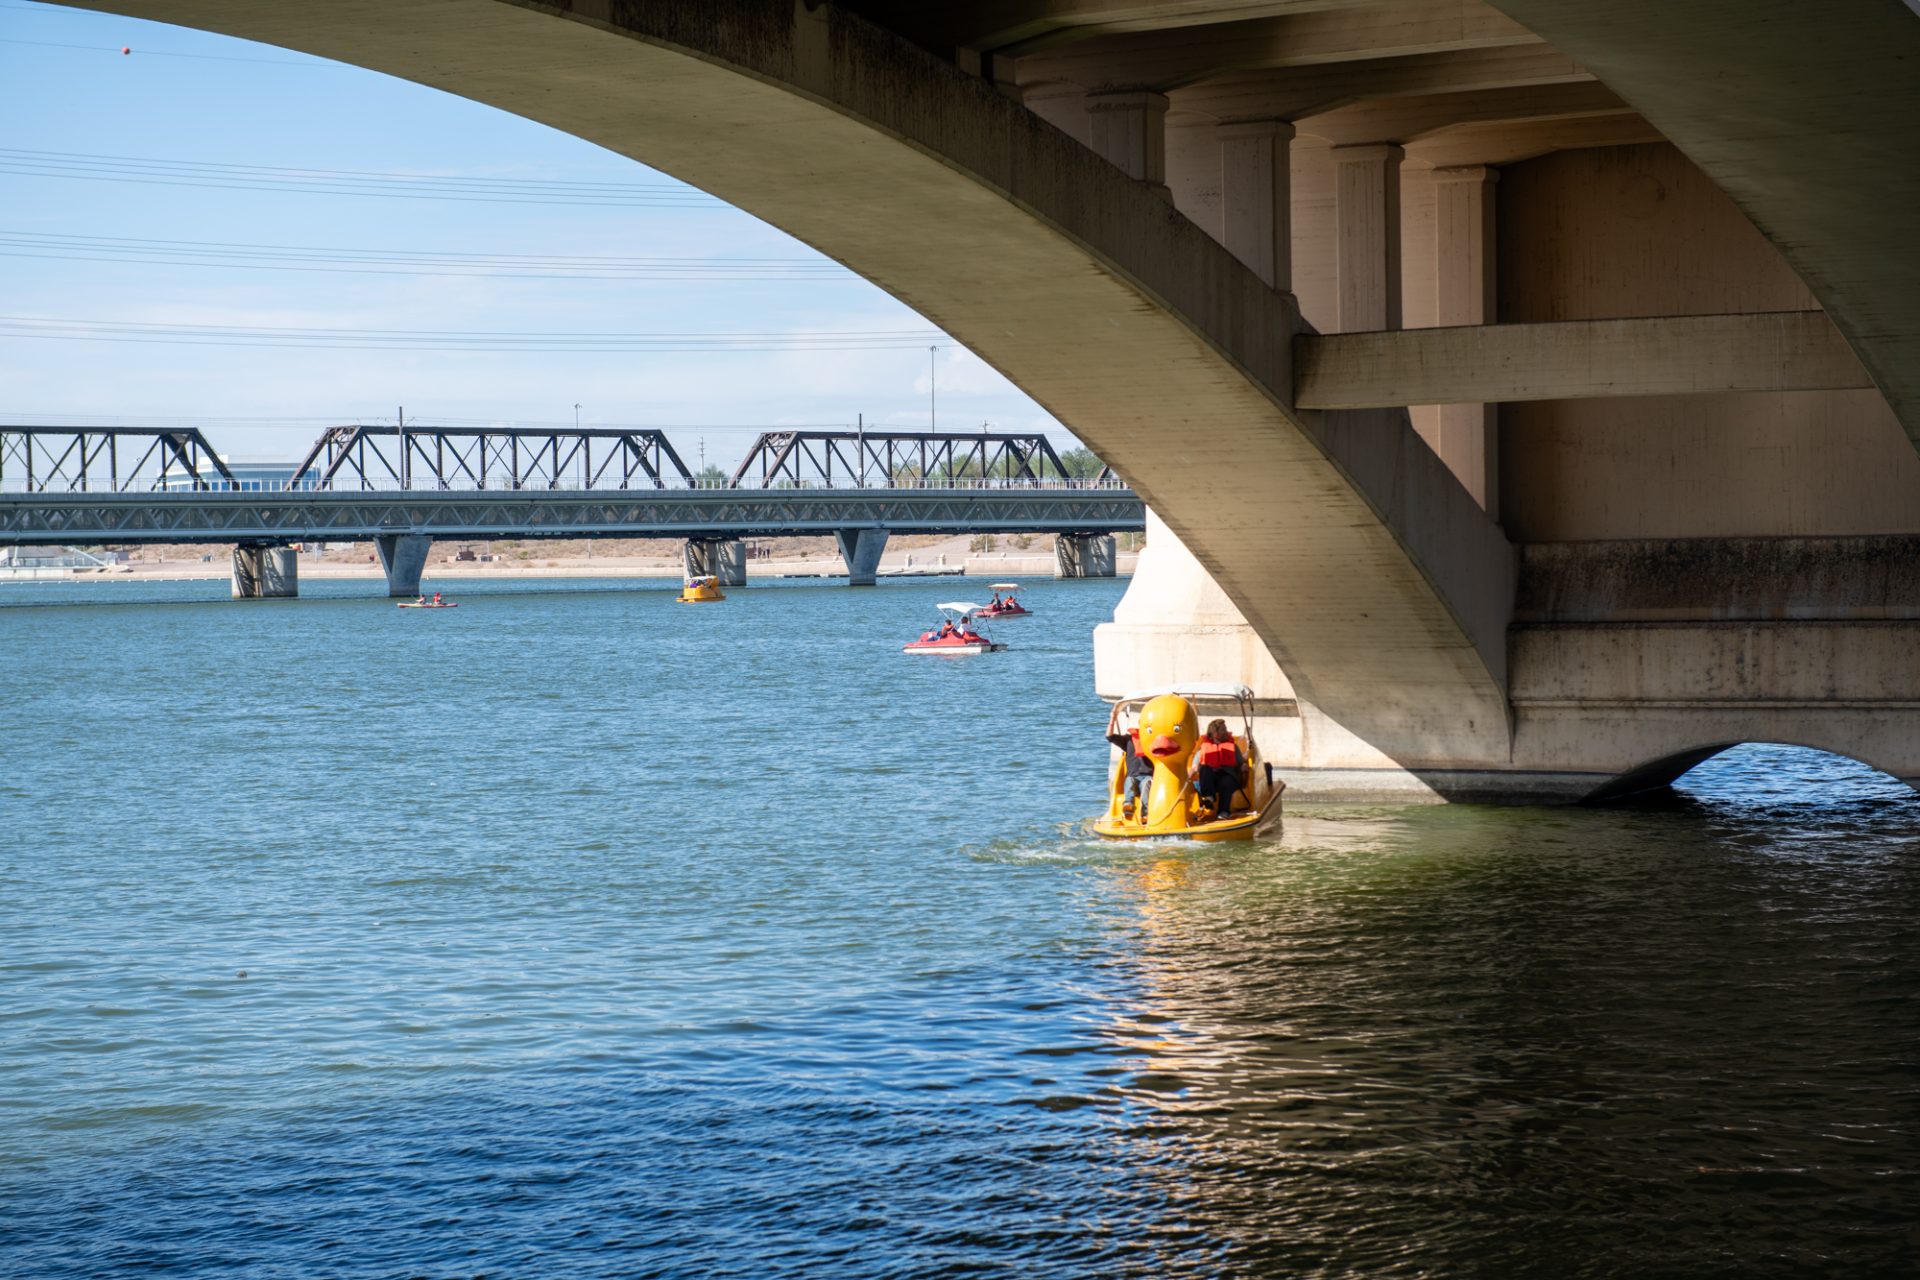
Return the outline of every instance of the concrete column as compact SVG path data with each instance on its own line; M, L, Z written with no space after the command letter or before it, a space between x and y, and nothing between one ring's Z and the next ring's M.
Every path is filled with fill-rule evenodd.
M1403 152L1395 145L1371 144L1331 148L1335 182L1335 234L1337 325L1341 332L1396 330L1402 327L1401 278L1400 170Z
M293 598L298 596L298 554L292 547L281 546L262 548L259 555L258 594L264 598Z
M1100 578L1116 576L1116 539L1111 535L1085 534L1061 534L1055 538L1055 578Z
M1087 95L1090 144L1093 150L1137 180L1166 191L1165 118L1169 103L1165 95L1148 91L1125 91Z
M232 555L231 588L231 599L259 598L262 567L262 547L241 545L234 548Z
M403 535L380 535L375 538L376 549L385 572L391 599L419 595L421 578L431 546L431 538L424 535L407 534Z
M849 585L875 585L878 566L889 535L885 529L867 528L863 529L837 531L836 536L840 553L848 569Z
M1475 326L1495 323L1495 192L1499 170L1484 166L1436 169L1432 174L1435 196L1436 323L1440 326ZM1498 520L1498 408L1489 404L1455 404L1439 406L1436 451L1492 518Z
M1169 117L1164 136L1167 181L1173 206L1217 242L1224 243L1221 202L1221 171L1219 147L1214 137L1215 126L1211 119L1199 120L1174 115Z
M745 586L747 578L745 544L739 539L719 540L690 540L685 544L684 557L685 574L689 578L708 575L715 576L723 587Z
M1290 122L1269 120L1221 125L1214 130L1219 152L1223 245L1272 288L1291 291L1291 233L1290 144L1296 130Z

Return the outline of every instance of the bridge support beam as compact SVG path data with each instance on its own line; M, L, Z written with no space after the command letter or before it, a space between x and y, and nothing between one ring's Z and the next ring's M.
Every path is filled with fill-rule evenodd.
M722 587L745 586L747 578L745 547L744 541L739 539L690 539L685 545L683 562L687 578L710 575L717 578Z
M868 528L864 529L837 531L836 538L840 553L848 568L849 586L871 586L876 584L878 566L889 536L885 529Z
M1116 540L1112 535L1090 534L1061 534L1055 538L1055 578L1106 578L1116 576Z
M231 594L232 599L259 598L292 598L298 595L298 557L293 548L286 546L239 545L235 547L232 557Z
M387 579L388 591L391 599L419 595L422 575L432 543L431 537L417 534L381 535L375 538L376 550Z

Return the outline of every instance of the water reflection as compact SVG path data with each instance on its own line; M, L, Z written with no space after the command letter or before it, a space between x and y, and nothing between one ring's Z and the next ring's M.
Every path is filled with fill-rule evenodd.
M1913 1216L1920 1047L1914 955L1920 799L1823 759L1807 783L1782 782L1797 761L1777 751L1736 758L1686 794L1638 807L1542 813L1462 808L1290 816L1280 839L1253 847L1185 850L1108 871L1129 911L1112 922L1127 942L1139 1000L1102 1031L1127 1056L1115 1137L1155 1172L1172 1215L1202 1233L1231 1272L1373 1274L1805 1274L1844 1256L1852 1274L1902 1274L1916 1255Z

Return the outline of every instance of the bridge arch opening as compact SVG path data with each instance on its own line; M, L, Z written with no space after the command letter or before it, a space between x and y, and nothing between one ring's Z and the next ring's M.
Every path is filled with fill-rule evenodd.
M1704 800L1797 803L1841 797L1865 801L1911 805L1920 813L1920 778L1905 778L1858 756L1810 744L1756 739L1739 742L1719 742L1678 750L1623 773L1585 798L1589 805L1672 791Z

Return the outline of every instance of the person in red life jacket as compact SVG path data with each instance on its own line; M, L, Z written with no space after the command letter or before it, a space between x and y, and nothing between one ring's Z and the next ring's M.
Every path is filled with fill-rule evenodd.
M944 619L936 639L942 640L957 635L958 633L951 619Z
M1139 732L1137 727L1107 735L1107 740L1124 752L1124 781L1123 814L1131 817L1138 805L1144 805L1153 772L1153 761L1139 751Z
M1213 719L1192 757L1194 763L1196 790L1200 797L1213 800L1216 819L1231 817L1233 795L1241 786L1241 760L1239 750L1223 719Z

